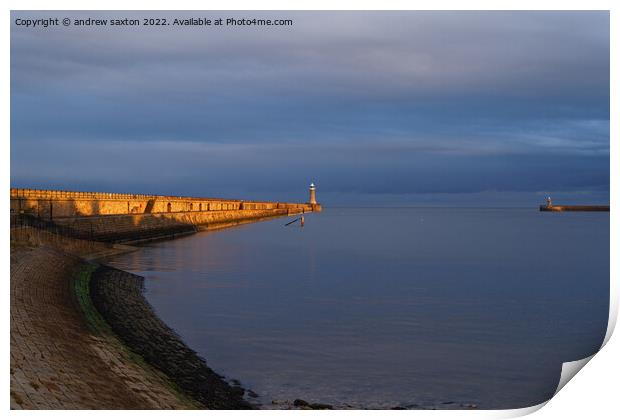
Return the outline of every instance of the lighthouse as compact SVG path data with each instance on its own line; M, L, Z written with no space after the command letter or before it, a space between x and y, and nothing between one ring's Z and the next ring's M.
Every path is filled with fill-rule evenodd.
M316 197L316 188L314 184L315 183L311 183L309 189L309 204L317 204Z

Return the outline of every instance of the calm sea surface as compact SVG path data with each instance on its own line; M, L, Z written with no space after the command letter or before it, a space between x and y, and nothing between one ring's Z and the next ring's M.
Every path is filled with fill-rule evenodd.
M161 318L217 371L259 394L258 401L266 408L279 408L270 402L296 399L361 408L419 407L426 408L456 408L463 404L475 404L480 408L518 408L536 404L551 397L558 383L562 362L588 357L600 347L606 330L609 298L609 213L542 213L534 209L444 209L410 208L376 209L334 208L306 216L306 226L282 226L292 218L278 219L215 232L207 232L149 245L134 253L115 257L109 264L145 276L146 297Z

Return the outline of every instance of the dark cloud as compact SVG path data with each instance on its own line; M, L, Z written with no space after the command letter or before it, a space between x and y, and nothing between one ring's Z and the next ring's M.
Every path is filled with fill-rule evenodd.
M609 189L609 13L603 12L256 12L236 14L295 19L293 28L89 28L29 29L11 26L11 176L13 185L208 195L263 194L284 198L295 196L312 179L336 202L355 193L368 202L381 202L387 195L478 194L483 192L514 193L549 191L599 194ZM53 13L59 16L144 16L139 12ZM165 16L232 16L230 12L165 12ZM12 18L48 16L43 12L12 12Z

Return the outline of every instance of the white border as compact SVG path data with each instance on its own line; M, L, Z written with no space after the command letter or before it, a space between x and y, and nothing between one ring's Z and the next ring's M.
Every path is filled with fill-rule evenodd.
M142 2L131 0L91 1L87 3L73 0L57 1L20 1L11 0L3 2L6 11L2 23L2 51L4 56L2 71L2 120L5 134L0 159L2 160L5 210L9 208L8 192L10 185L10 81L8 64L10 56L10 10L235 10L588 10L611 10L611 46L617 46L620 2L608 0L520 0L480 0L467 2L455 0L416 1L412 0L354 1L325 0L292 2L271 0L259 1L240 0L203 2L187 0ZM605 350L595 356L577 381L573 381L547 404L519 410L489 411L437 411L433 412L417 411L357 411L311 412L305 411L285 412L281 411L237 412L190 412L174 413L179 416L211 416L233 418L249 416L257 418L280 418L293 416L368 417L387 414L391 417L476 418L503 418L523 415L536 411L544 405L550 406L534 414L539 418L582 418L586 416L597 418L608 418L619 412L615 401L617 397L614 386L618 378L620 347L617 339L609 341L615 325L618 311L618 286L617 281L618 263L611 257L611 290L610 320L605 341ZM611 208L618 208L617 191L620 166L616 143L618 139L618 77L618 53L611 48L611 116L610 127L611 149ZM5 344L2 348L5 364L2 368L5 380L3 388L7 410L9 406L9 367L10 341L5 339L9 336L10 305L9 296L9 244L6 238L2 245L2 253L5 262L2 274L5 291L2 295L2 305L5 309L3 328ZM82 416L81 412L11 412L11 416L42 416L54 418ZM611 255L618 255L618 224L612 215L611 220ZM114 416L135 416L141 413L97 411L87 415L99 418ZM150 412L149 416L160 418L171 413L165 412ZM573 370L580 362L568 364Z

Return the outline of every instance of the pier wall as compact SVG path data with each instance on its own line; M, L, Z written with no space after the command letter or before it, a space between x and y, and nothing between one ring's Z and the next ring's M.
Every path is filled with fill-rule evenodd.
M255 210L296 209L313 205L301 203L272 202L190 197L90 192L79 192L25 189L11 189L10 202L11 214L30 214L40 218L51 220L60 217L96 216L101 215L141 214L191 212L237 210Z
M604 205L554 205L550 206L544 205L539 206L540 211L559 212L569 212L573 211L584 212L590 212L594 211L599 212L610 212L610 206Z
M321 210L321 206L317 204L235 200L205 198L143 195L87 192L74 192L26 189L11 189L11 216L27 215L48 226L61 227L65 234L78 238L106 242L128 243L167 237L208 229L215 229L267 218L311 212Z
M102 242L130 243L176 236L195 232L201 230L212 230L269 218L313 211L308 208L298 208L294 209L242 210L163 213L158 214L118 215L78 217L68 217L54 219L54 225L63 227L70 236Z

